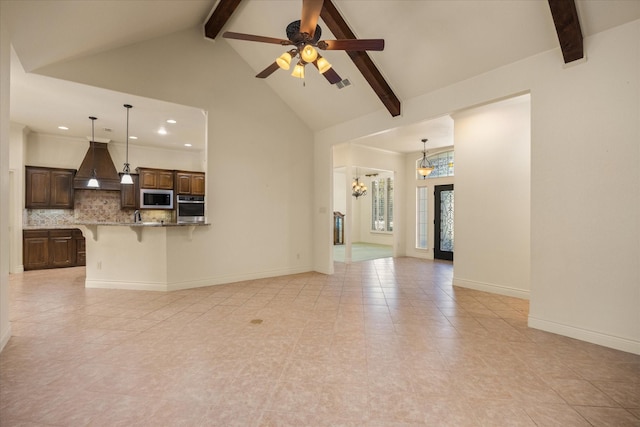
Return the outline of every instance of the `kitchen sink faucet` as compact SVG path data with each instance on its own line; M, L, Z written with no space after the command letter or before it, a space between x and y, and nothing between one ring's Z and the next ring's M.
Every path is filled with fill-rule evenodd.
M142 222L141 217L140 211L139 210L135 210L134 213L134 220L133 218L134 223L141 222Z

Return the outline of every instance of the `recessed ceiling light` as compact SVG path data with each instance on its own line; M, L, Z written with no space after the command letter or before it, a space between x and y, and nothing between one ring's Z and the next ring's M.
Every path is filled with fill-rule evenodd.
M158 131L158 133L162 135L166 135L167 133L166 129L162 128L161 127Z
M189 143L185 143L184 146L186 147L190 147L193 145Z
M137 140L139 138L136 136L129 136L129 139Z
M168 123L173 124L177 123L176 120L172 119L169 119L165 121Z
M58 126L58 129L63 130L69 130L69 128L65 126Z

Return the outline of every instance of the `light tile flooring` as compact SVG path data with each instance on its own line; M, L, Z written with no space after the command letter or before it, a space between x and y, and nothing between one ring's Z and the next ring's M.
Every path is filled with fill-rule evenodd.
M351 244L351 261L356 262L375 259L393 257L393 247L390 245L385 245L357 242ZM345 262L345 253L346 245L333 245L333 251L334 261L339 262Z
M528 301L452 287L452 264L405 258L390 258L347 265L337 262L334 276L311 273L168 293L83 289L84 268L29 272L10 276L10 299L13 336L0 356L0 425L5 426L367 426L640 426L640 357L527 328Z

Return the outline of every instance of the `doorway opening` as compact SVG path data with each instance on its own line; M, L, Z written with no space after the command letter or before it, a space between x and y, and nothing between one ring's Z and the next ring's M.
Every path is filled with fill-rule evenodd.
M394 256L394 220L393 205L394 195L393 190L394 172L390 171L352 165L334 168L333 237L333 261L348 263L390 257ZM355 197L353 193L353 183L357 180L366 187L366 193Z

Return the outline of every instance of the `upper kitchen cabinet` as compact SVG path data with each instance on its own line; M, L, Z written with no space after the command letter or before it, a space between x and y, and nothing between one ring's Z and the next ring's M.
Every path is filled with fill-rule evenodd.
M25 167L26 175L25 207L29 209L74 209L74 196L73 181L76 170L72 169L67 169L27 166Z
M174 173L170 170L147 168L137 168L139 175L140 188L173 190L174 186Z
M175 176L176 193L179 195L205 195L205 173L201 172L176 171Z

